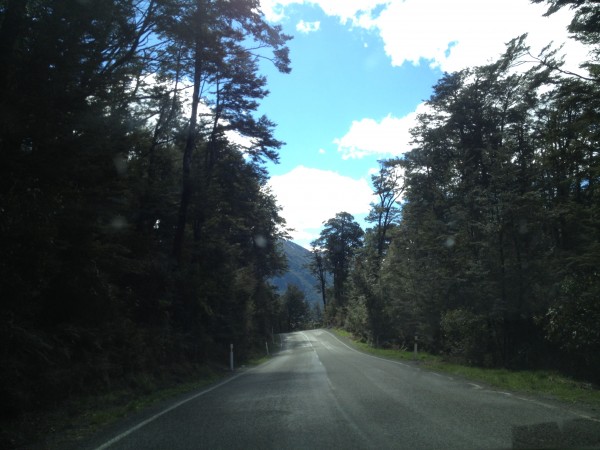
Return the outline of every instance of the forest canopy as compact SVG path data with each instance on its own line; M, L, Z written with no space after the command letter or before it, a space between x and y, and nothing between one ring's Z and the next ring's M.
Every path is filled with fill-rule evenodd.
M504 54L493 63L444 74L433 88L433 92L412 131L412 150L402 157L381 161L380 172L372 177L375 199L367 219L371 225L346 254L338 242L347 242L348 227L332 226L348 213L341 213L327 222L320 238L313 243L314 268L324 265L333 274L335 288L324 293L325 318L377 346L411 348L418 335L420 347L459 362L489 367L558 369L596 382L600 381L600 189L600 97L598 21L599 7L596 2L550 2L549 15L562 7L574 8L574 18L569 28L576 38L589 45L590 55L578 74L565 70L558 49L550 46L539 55L531 55L526 34L509 41Z
M274 137L274 122L256 111L266 94L266 79L258 72L259 60L268 59L283 73L290 72L286 34L263 19L256 0L215 1L211 0L1 0L0 7L0 228L2 307L0 314L0 368L1 414L5 418L52 406L72 396L108 390L142 374L161 376L162 371L190 371L192 366L221 358L230 342L234 343L241 359L278 324L279 301L267 281L286 267L278 242L285 234L285 224L273 195L266 186L265 160L276 161L282 143Z
M275 122L257 112L268 91L260 62L267 61L283 74L290 71L288 36L261 15L258 0L0 0L0 285L3 293L0 314L0 419L11 419L54 407L69 398L113 389L143 374L159 378L165 372L193 373L196 366L223 358L232 342L242 359L275 332L299 329L312 321L301 292L292 287L281 300L268 281L287 266L278 242L288 234L277 201L267 184L266 162L276 162L283 144L275 135ZM323 321L346 328L376 346L410 346L417 336L423 348L463 363L508 368L555 368L600 383L600 4L586 0L532 0L548 4L548 15L567 7L574 12L569 32L591 50L579 73L564 69L559 50L550 46L540 55L531 55L526 35L515 37L498 60L441 76L412 132L412 150L404 156L382 161L372 180L375 195L365 231L347 211L329 219L314 244L312 269L323 301Z

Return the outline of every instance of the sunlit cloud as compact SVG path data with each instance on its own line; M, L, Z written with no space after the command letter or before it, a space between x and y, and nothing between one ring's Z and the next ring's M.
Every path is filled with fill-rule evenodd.
M302 19L296 26L296 30L302 33L307 34L309 33L318 31L320 28L320 23L319 21L311 22L306 22Z
M290 5L293 4L303 3L303 1L293 0L260 0L260 8L264 15L267 20L271 22L278 22L285 18L285 8Z
M261 5L268 20L282 20L286 7L292 4L316 5L326 14L338 18L340 22L377 33L382 40L385 51L393 66L401 66L406 63L417 65L425 64L449 72L486 63L497 58L504 51L506 42L525 33L529 33L528 42L535 55L552 41L557 45L565 44L563 53L567 55L568 69L574 69L588 56L584 46L568 37L566 28L571 19L573 12L566 8L549 17L542 17L548 7L544 4L533 4L528 0L408 0L399 1L366 0L261 0Z
M366 214L370 208L370 203L374 200L372 190L366 178L355 179L341 175L337 172L298 166L291 171L282 175L272 176L269 182L269 186L277 198L279 204L282 208L281 215L286 219L288 227L293 228L292 238L301 245L308 246L310 241L318 237L323 223L339 212L345 211L353 215Z
M286 7L292 4L307 5L312 5L320 7L327 15L338 17L342 23L350 22L355 25L364 17L370 17L372 11L381 6L391 4L392 0L260 0L261 8L267 20L274 21L281 21L285 16L285 11Z
M550 17L543 17L547 5L533 4L526 0L462 0L451 2L439 0L406 0L401 2L393 2L369 23L362 23L379 33L384 43L385 50L391 60L392 65L399 66L407 62L417 65L424 62L432 66L450 72L473 66L484 64L498 57L505 50L505 43L524 33L529 33L528 43L536 54L553 40L558 45L568 40L567 26L573 13L566 9ZM585 52L580 44L570 40L565 50L579 62L585 57Z
M380 120L369 118L353 121L348 132L342 137L334 140L343 159L358 158L369 156L378 156L383 157L398 156L410 150L411 135L409 130L416 125L417 115L426 111L426 104L419 104L415 111L399 118L389 115Z
M303 3L317 5L329 16L337 16L342 23L350 23L357 26L361 20L368 20L372 18L373 11L383 6L394 3L390 0L315 0L309 1L305 0Z

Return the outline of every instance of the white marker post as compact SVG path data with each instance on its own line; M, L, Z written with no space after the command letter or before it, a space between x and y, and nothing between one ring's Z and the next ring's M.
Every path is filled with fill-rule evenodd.
M269 350L268 343L269 342L265 341L266 353L268 357L270 355Z
M417 360L418 354L418 335L416 334L415 333L414 351L414 359Z
M234 359L233 348L233 344L230 344L230 370L233 371L234 371Z

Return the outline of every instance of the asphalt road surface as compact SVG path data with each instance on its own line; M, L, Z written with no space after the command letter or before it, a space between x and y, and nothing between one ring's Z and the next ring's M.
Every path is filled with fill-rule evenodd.
M556 404L486 388L477 384L424 370L414 365L386 360L355 351L326 330L313 330L282 335L283 350L265 364L237 374L219 384L145 417L138 422L125 424L111 436L100 437L90 448L105 449L370 449L402 448L411 449L573 447L597 448L600 444L600 422L582 413Z

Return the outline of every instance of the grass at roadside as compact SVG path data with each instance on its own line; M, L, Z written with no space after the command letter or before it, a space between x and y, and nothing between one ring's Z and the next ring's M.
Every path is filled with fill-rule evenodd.
M555 372L542 370L512 371L505 369L493 369L467 366L446 362L442 357L419 351L417 359L419 366L435 371L448 373L484 383L497 388L524 393L548 396L564 402L582 404L600 411L600 390L588 383L576 380ZM415 360L413 352L388 349L373 348L368 344L354 339L352 335L345 330L335 329L334 333L351 341L357 349L373 355L394 360Z
M52 410L28 415L19 420L8 423L0 423L0 448L37 448L50 449L71 448L100 429L116 421L159 402L199 389L224 377L226 372L205 366L188 372L184 375L165 375L160 378L146 374L140 374L129 380L126 386L96 395L80 396L66 401Z
M76 416L76 422L71 422L72 427L65 437L69 440L77 440L89 435L100 428L161 401L196 390L213 383L224 377L224 373L216 371L207 367L200 371L188 380L181 382L174 381L163 386L156 386L152 381L148 381L148 386L141 392L137 390L133 391L126 389L99 396L78 399L73 405L69 405L69 410L59 412L58 420L69 419L60 413L71 415L79 411L80 415Z
M352 341L352 344L358 349L367 353L393 360L415 360L414 352L410 351L406 351L380 348L373 347L367 343L359 341L353 337L351 333L341 329L334 329L333 332L339 336L343 337ZM441 357L422 352L418 352L416 360L423 362L434 362L441 361Z
M201 366L189 371L185 375L173 376L166 375L160 380L148 375L141 374L131 381L131 387L125 387L97 395L76 398L66 402L54 410L34 416L30 416L17 423L5 424L0 423L0 448L40 448L49 449L72 448L102 428L130 415L164 401L196 391L225 378L230 372L224 367ZM264 356L256 356L243 363L242 367L252 367L266 362L270 357Z

